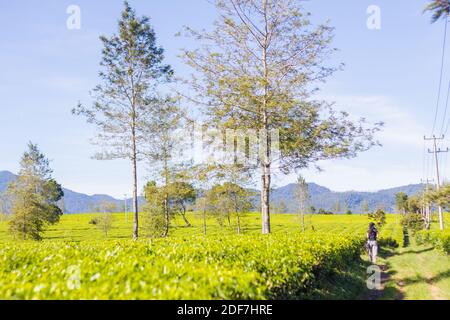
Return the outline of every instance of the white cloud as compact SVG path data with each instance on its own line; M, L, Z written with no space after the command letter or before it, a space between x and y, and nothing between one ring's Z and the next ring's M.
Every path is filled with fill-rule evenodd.
M377 135L381 143L386 146L395 146L400 148L411 147L423 147L423 137L426 131L420 120L416 119L408 109L387 97L381 96L328 96L323 98L328 101L335 101L337 109L348 111L352 116L363 117L372 122L379 122L381 121L385 123L383 130Z
M423 149L424 145L423 136L425 132L425 128L417 118L406 108L387 97L381 96L321 96L327 101L336 101L335 109L346 111L353 117L363 117L372 123L381 121L386 124L382 131L376 136L383 146L371 150L354 159L325 161L320 162L322 172L313 169L303 170L302 173L308 181L317 183L336 191L347 191L351 190L366 191L374 191L419 182L422 174ZM296 181L296 175L278 176L273 180L278 187Z

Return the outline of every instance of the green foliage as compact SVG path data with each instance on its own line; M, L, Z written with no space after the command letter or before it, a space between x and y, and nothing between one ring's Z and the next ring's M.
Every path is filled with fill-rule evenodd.
M98 228L100 230L104 233L105 237L108 237L108 232L112 229L113 225L113 215L109 212L105 212L97 217L95 220L96 223L95 224Z
M146 204L143 209L144 217L144 228L146 231L146 235L151 238L164 237L168 235L169 219L168 214L171 214L168 207L168 202L167 193L165 188L158 187L154 181L151 181L145 186L144 191L144 195L146 200Z
M378 240L378 245L383 248L397 248L400 246L398 241L395 239L391 237L383 237Z
M368 216L371 221L372 221L380 228L382 228L386 223L386 214L383 210L379 209L371 214L370 212Z
M400 192L395 195L396 201L396 207L399 213L406 213L408 208L408 197L406 193Z
M440 190L430 190L428 193L426 197L429 202L443 207L449 209L450 207L450 184L445 184L438 189Z
M442 230L424 230L416 233L416 240L418 244L431 244L436 247L436 249L440 250L446 254L450 254L450 231L448 230L440 231Z
M191 225L186 216L187 206L195 201L197 193L192 184L181 181L176 181L160 187L156 183L155 181L151 181L144 187L144 195L146 200L146 204L143 209L145 216L147 235L153 237L163 236L164 237L168 236L171 220L177 212L183 217L187 227Z
M43 232L47 226L58 223L62 214L62 210L56 204L64 195L62 188L56 181L51 178L52 171L49 166L49 162L35 144L29 143L28 149L24 154L20 163L20 171L17 180L11 183L8 187L8 193L11 197L12 201L12 211L13 215L10 221L10 232L15 236L24 240L28 239L41 240Z
M187 226L191 226L191 224L186 217L187 206L194 203L196 199L197 195L197 191L195 189L193 185L187 182L180 181L176 181L168 185L167 189L169 200L170 206L171 204L171 209L179 213L183 218Z
M424 219L422 215L418 213L408 213L404 215L403 214L401 221L401 225L406 228L410 230L414 233L424 229L425 227L425 223Z
M205 212L216 219L221 226L227 223L230 228L232 216L236 216L238 233L242 232L243 227L241 223L242 216L251 209L252 205L250 198L250 194L247 190L236 184L228 182L221 184L217 184L205 192L203 199Z
M72 114L84 116L88 123L95 125L98 129L98 133L94 143L101 146L102 151L96 154L98 160L129 159L132 165L133 177L134 238L138 239L138 217L137 162L142 159L141 155L147 152L149 139L156 133L154 120L158 118L156 111L160 105L166 105L167 99L159 96L159 85L168 81L172 78L173 72L170 66L164 64L164 50L156 44L156 35L150 23L150 19L145 16L139 17L126 1L118 25L118 33L108 37L104 36L100 37L103 47L102 52L100 77L101 83L94 88L92 92L93 105L89 107L83 106L80 102L77 108L72 109Z
M359 261L362 239L354 236L322 234L324 235L277 235L266 237L260 235L224 237L206 239L202 237L185 239L159 240L137 242L123 241L96 243L44 243L40 245L29 243L0 245L0 296L4 299L199 299L250 299L305 298L316 288L321 277L330 275Z
M319 215L333 215L334 213L330 211L328 211L322 208L320 208L318 212Z
M407 213L414 214L419 214L421 213L423 201L418 196L414 196L414 197L409 198L406 204L405 208Z
M200 31L186 28L187 35L199 42L199 49L184 50L183 57L195 74L189 82L194 100L208 107L206 113L210 125L220 130L241 130L245 132L255 131L263 150L268 150L253 169L260 170L262 199L261 204L263 233L270 233L270 209L271 167L276 160L278 168L284 173L304 168L317 161L342 157L352 158L378 144L374 137L382 124L368 125L365 119L353 121L348 113L334 111L331 103L314 98L315 88L335 72L337 68L323 65L334 51L332 47L333 28L325 24L313 25L299 1L282 0L272 1L239 1L238 6L232 1L215 1L220 18L216 21L212 32ZM279 143L268 137L276 131ZM279 144L277 155L272 154L274 144Z
M448 0L432 0L426 7L424 11L425 12L429 11L432 12L432 23L436 22L440 19L446 19L449 17L450 13L450 1Z

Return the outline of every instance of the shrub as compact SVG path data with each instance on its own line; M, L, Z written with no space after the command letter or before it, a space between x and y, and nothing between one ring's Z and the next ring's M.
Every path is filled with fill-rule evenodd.
M380 209L378 209L378 210L372 213L369 213L368 216L370 220L374 221L379 228L383 227L386 223L386 215L384 211Z
M442 231L438 230L424 230L416 234L416 240L418 244L431 244L437 249L441 251L446 254L450 254L450 231L446 230Z
M404 215L403 214L401 221L401 225L406 228L412 231L413 231L414 234L419 231L424 229L425 225L424 219L423 218L421 214L413 213L408 213Z

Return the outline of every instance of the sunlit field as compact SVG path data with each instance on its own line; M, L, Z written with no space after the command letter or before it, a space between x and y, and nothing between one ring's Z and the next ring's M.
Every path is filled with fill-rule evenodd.
M369 299L365 282L368 263L364 251L365 234L369 221L366 215L306 215L304 232L299 215L279 214L272 215L273 234L266 236L260 235L260 216L256 213L247 214L242 220L242 234L237 235L236 221L232 218L230 227L227 220L221 226L214 218L207 219L207 232L205 237L202 216L193 212L187 216L193 227L186 227L182 217L174 217L168 239L149 239L145 237L145 223L141 224L141 239L136 242L132 240L132 214L116 213L114 217L113 227L106 237L104 232L89 222L100 214L64 215L60 223L50 228L44 235L44 240L40 242L15 240L8 234L8 221L0 221L0 299L284 299ZM403 234L399 215L387 215L387 224L380 230L380 242L383 252L402 252L404 246L415 241L412 236ZM433 269L440 273L448 261L444 253L427 253L434 264ZM424 294L417 296L417 287L421 285L412 283L403 296L419 299L429 297ZM385 292L385 299L398 299L399 294L395 282ZM449 289L447 280L443 279L437 286L444 296ZM382 254L379 261L386 263L386 256ZM448 215L445 220L450 223Z
M80 241L103 240L132 239L133 218L132 214L117 213L113 214L113 225L107 236L96 226L89 223L92 219L102 214L87 214L63 215L60 223L50 227L44 234L44 241ZM305 215L305 229L307 233L321 232L344 233L352 233L363 236L370 221L366 215L358 215ZM189 213L188 219L191 223L192 227L186 227L183 219L179 216L173 217L169 238L190 237L188 236L204 235L203 219L199 213ZM272 230L273 234L288 233L299 233L303 230L300 215L288 214L272 214ZM208 218L206 232L208 237L238 234L235 218L231 219L231 226L228 226L228 221L224 221L222 226L213 218ZM261 218L259 213L248 213L242 219L242 234L259 234L261 230ZM400 217L396 215L387 215L387 224L380 234L385 237L390 237L401 240L402 234L399 225ZM8 234L8 222L4 221L0 223L0 241L9 241L13 238ZM145 237L145 222L142 222L140 232Z

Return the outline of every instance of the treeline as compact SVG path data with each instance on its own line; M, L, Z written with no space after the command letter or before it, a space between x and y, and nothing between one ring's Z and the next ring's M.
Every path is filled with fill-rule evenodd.
M404 193L398 193L396 196L396 202L397 210L403 215L402 220L402 224L415 232L422 230L430 230L434 218L434 214L433 210L436 209L437 220L440 225L440 229L443 230L445 226L444 223L444 216L443 212L450 209L450 184L446 184L439 188L440 189L427 186L421 194L415 196L409 197Z

